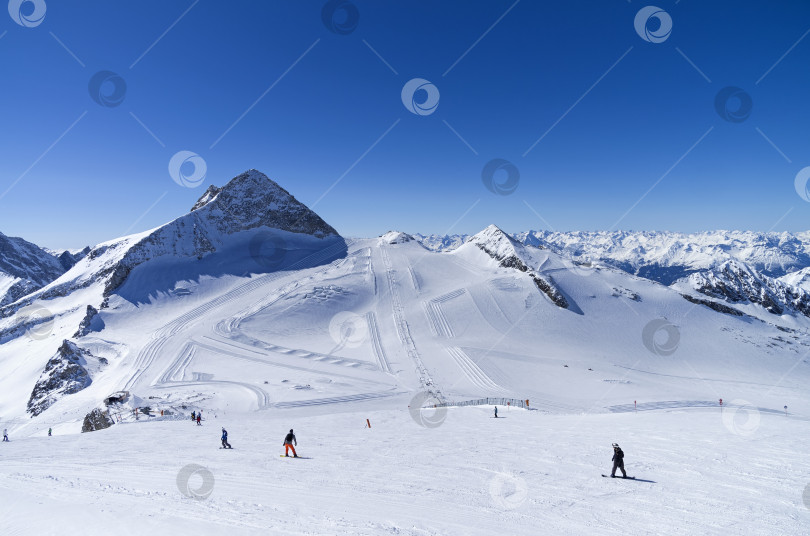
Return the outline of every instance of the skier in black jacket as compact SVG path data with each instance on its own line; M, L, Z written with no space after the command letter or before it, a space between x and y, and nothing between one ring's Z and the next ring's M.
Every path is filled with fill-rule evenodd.
M617 468L621 470L623 477L621 478L627 478L627 476L624 468L624 464L623 460L624 454L622 450L617 443L613 443L614 454L612 459L613 463L613 469L612 467L611 477L615 479L615 475Z
M289 457L289 450L292 450L294 457L298 457L295 449L293 443L297 446L297 441L292 428L289 432L285 437L284 441L283 446L285 446L285 457Z

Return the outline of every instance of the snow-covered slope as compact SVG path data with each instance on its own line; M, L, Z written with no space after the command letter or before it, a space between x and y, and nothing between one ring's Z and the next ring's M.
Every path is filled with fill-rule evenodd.
M119 344L107 339L105 318L111 297L115 307L136 311L140 305L164 297L187 296L189 287L206 279L222 284L258 273L270 273L290 267L310 266L329 262L346 254L346 243L333 228L266 176L253 169L234 178L222 188L209 188L190 213L156 229L97 245L67 272L51 283L0 310L0 354L8 370L15 370L14 375L0 375L0 383L7 387L8 396L0 399L0 408L21 407L21 393L35 389L29 408L33 413L41 413L62 395L76 396L77 390L52 381L50 369L75 368L73 362L117 358L126 354L133 339L124 336ZM83 346L71 348L71 352L61 351L60 364L50 362L58 348L73 344L69 339L79 337ZM66 353L81 357L72 360L65 357Z
M810 472L806 449L809 424L791 415L758 412L752 407L661 410L592 415L552 415L500 407L500 419L492 419L493 407L451 408L443 415L424 414L438 424L429 428L414 423L403 399L396 408L381 408L372 403L276 410L258 413L206 412L202 425L143 416L141 421L87 434L31 436L22 438L12 432L10 442L2 444L0 474L0 522L5 534L66 535L266 535L529 536L546 535L647 536L651 535L772 536L806 535L810 526L810 510L802 498ZM636 480L601 478L611 470L611 442L619 442L625 453L625 468ZM281 441L293 426L302 459L282 458ZM221 426L227 429L233 450L218 450Z
M790 534L805 527L794 491L808 464L798 452L810 414L810 318L804 314L806 294L739 261L713 264L668 287L598 260L574 262L549 244L528 245L491 225L450 252L434 252L403 231L349 241L264 175L252 170L204 194L189 213L159 228L96 246L62 277L0 312L0 415L16 443L58 469L43 469L16 450L0 470L0 504L11 498L15 485L28 504L43 493L56 519L75 522L74 501L112 505L86 528L92 534L121 522L155 533L148 519L131 514L162 506L158 526L176 528L188 518L176 483L190 460L209 468L220 484L203 509L210 519L196 524L197 533L216 533L224 524L245 532L455 534L487 533L536 534L540 525L552 533L657 534L682 525L681 533ZM628 468L643 479L631 483L592 479L605 470L602 446L615 441L628 445ZM294 426L308 460L267 460L267 439ZM230 429L234 451L215 451L220 423ZM74 453L77 449L114 462L106 472ZM734 420L742 407L763 421L762 430ZM205 414L201 429L185 423L192 408ZM770 453L781 461L745 466L751 457ZM482 400L485 406L441 408L440 404ZM610 518L633 505L632 523ZM488 419L493 400L501 405L501 420ZM502 411L506 401L532 409ZM65 454L46 454L49 439ZM157 435L166 441L143 451ZM770 302L787 304L778 314ZM408 508L428 508L417 517Z
M779 278L781 282L791 286L801 288L807 291L810 291L810 267L807 267L787 274Z

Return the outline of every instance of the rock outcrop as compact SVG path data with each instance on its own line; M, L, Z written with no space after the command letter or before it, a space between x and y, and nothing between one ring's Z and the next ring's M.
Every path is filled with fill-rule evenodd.
M27 411L33 416L39 415L62 397L81 391L90 385L92 380L85 366L90 353L68 340L64 340L57 352L48 362L43 372L34 387L27 405Z

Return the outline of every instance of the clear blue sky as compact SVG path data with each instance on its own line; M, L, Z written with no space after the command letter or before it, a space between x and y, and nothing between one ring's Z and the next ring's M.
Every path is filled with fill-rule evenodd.
M332 32L322 21L324 1L216 1L210 0L48 1L44 18L25 28L0 11L1 120L0 231L49 247L79 247L154 227L185 213L209 184L220 185L250 167L265 172L346 236L373 236L390 229L427 233L476 232L492 222L509 231L533 229L578 230L618 229L691 231L715 229L801 230L810 228L810 205L795 192L794 176L810 163L810 41L810 5L806 1L654 0L672 18L672 32L660 43L644 41L633 25L637 12L648 4L633 0L351 1L359 16L356 26L338 9L335 21L349 26L344 34ZM167 166L178 151L196 152L207 163L207 178L195 189L175 184ZM439 91L439 104L429 116L411 113L402 102L401 89L413 78L429 80ZM485 188L481 174L486 164L496 158L511 162L521 175L512 194L501 196ZM92 100L87 84L102 69L115 73L127 84L123 100L112 108ZM726 121L716 111L715 96L728 85L743 89L754 105L743 122ZM658 35L660 19L653 17L644 28ZM31 18L34 5L23 1L23 16ZM101 88L105 95L116 79Z

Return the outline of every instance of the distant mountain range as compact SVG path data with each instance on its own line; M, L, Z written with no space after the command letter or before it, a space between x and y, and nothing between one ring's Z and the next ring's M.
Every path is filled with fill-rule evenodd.
M746 231L711 231L691 234L651 231L573 232L528 231L511 234L513 238L524 244L547 248L565 257L583 261L597 261L667 285L692 273L714 267L731 260L739 261L770 277L780 277L810 266L810 232L790 233L766 233ZM415 238L428 248L435 251L452 251L468 239L470 235L425 235L415 234Z

